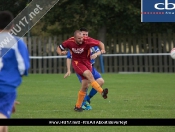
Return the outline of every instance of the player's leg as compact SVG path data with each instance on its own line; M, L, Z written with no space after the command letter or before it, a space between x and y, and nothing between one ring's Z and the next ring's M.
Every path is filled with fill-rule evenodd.
M78 93L78 97L74 110L79 112L83 111L82 106L83 101L86 94L86 91L88 87L89 81L87 79L83 79L81 85L80 91Z
M81 87L78 93L78 97L74 110L80 112L82 112L83 111L82 106L83 101L86 94L86 90L88 86L88 80L85 78L84 78L82 74L83 74L83 69L87 69L83 64L72 61L72 65L77 75L78 74L81 78ZM84 80L85 79L87 80Z
M92 108L90 104L87 99L89 99L89 97L86 91L86 95L83 101L82 108L85 110L91 110ZM87 90L88 92L88 89Z
M91 110L92 108L88 102L87 103L86 97L88 96L87 91L88 93L88 87L86 91L86 96L84 98L82 105L82 109L85 110ZM78 74L76 74L81 84L82 80L82 79L80 75Z
M93 108L89 105L91 104L87 101L88 97L88 94L87 93L88 89L87 88L86 95L84 98L82 105L82 109L85 110L91 110Z
M0 126L0 132L7 132L7 126ZM4 114L0 113L0 119L7 119L7 118Z
M101 93L102 96L105 100L107 98L108 90L107 88L103 89L101 87L98 83L94 78L91 72L92 71L87 70L85 71L84 71L83 75L89 80L92 87L100 93Z
M16 98L16 92L8 93L0 92L0 101L1 99L0 104L0 119L3 119L10 118L12 111L13 106ZM6 126L0 126L0 132L6 132L8 131L8 127Z
M86 97L87 102L90 104L91 100L90 102L90 99L95 96L93 95L96 95L97 91L92 87L89 93ZM98 84L102 87L104 83L104 82L103 78L99 78L96 80Z
M85 65L81 63L73 62L72 65L76 73L80 75L82 79L82 85L80 90L78 94L78 97L76 105L74 109L76 111L77 111L81 112L83 109L81 107L83 100L86 94L86 90L88 86L89 80L91 84L98 92L100 92L103 98L105 99L107 98L108 90L109 89L105 89L103 90L100 86L95 80L91 72L92 71L91 67L92 68L90 64L91 63L87 61L87 65L85 67Z
M101 74L97 71L95 67L92 67L92 73L94 78L102 88L103 85L104 83L103 77L102 79ZM98 92L93 88L92 87L91 91L90 91L88 96L86 96L86 100L90 103L90 99Z

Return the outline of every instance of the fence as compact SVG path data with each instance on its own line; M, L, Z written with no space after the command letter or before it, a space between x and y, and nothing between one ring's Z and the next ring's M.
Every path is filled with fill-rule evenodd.
M129 36L119 35L115 37L111 38L107 38L107 41L105 42L105 46L107 53L103 57L104 70L106 73L131 72L175 72L175 61L169 55L170 50L175 46L175 41L174 34L149 34L145 36ZM54 37L43 38L39 37L33 37L28 39L24 38L26 42L29 49L30 55L34 57L31 58L31 66L30 73L66 73L66 56L57 56L56 50L57 46L62 42L70 36L56 36ZM102 71L100 63L100 59L96 59L96 63L95 65L98 71ZM43 58L49 56L51 58Z

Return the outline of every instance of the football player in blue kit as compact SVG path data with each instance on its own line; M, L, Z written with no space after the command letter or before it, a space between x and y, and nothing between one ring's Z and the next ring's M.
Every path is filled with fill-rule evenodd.
M5 119L10 118L11 114L16 111L15 110L15 106L18 102L16 101L17 91L18 86L21 84L22 80L22 76L27 76L28 74L28 70L30 66L30 62L29 55L26 44L19 38L11 35L10 31L13 27L13 22L12 24L13 16L10 12L6 11L0 11L0 119ZM7 132L8 130L7 126L0 126L0 132Z

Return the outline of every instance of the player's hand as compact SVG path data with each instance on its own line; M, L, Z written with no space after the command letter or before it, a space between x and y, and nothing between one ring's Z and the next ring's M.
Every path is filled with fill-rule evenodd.
M102 55L103 54L107 52L105 50L101 50Z
M69 70L64 76L65 79L67 77L70 76L71 72Z
M97 58L97 54L93 54L90 56L91 60Z
M12 108L12 113L15 113L16 111L16 105L19 105L21 103L17 101L15 101Z
M66 55L68 51L61 51L61 55Z

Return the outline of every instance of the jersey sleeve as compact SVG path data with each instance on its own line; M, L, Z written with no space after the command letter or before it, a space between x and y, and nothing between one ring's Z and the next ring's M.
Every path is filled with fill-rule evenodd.
M75 41L74 40L74 37L72 37L62 43L62 45L61 45L64 50L66 49L64 48L69 48L71 46L69 46L71 42Z
M67 49L67 43L69 42L65 41L60 45L61 50L65 50L66 47Z
M98 46L100 42L99 40L94 39L90 37L86 37L88 38L85 38L85 42L92 47L94 46Z
M95 52L101 51L100 50L98 46L94 46L94 48Z
M67 48L68 42L67 40L63 42L62 45L64 48Z
M67 54L67 58L71 59L72 57L70 50L68 50Z
M18 69L21 75L28 75L28 71L30 67L30 62L29 53L26 45L20 38L18 41L18 48L17 46L18 52L16 52L17 56L18 64Z

